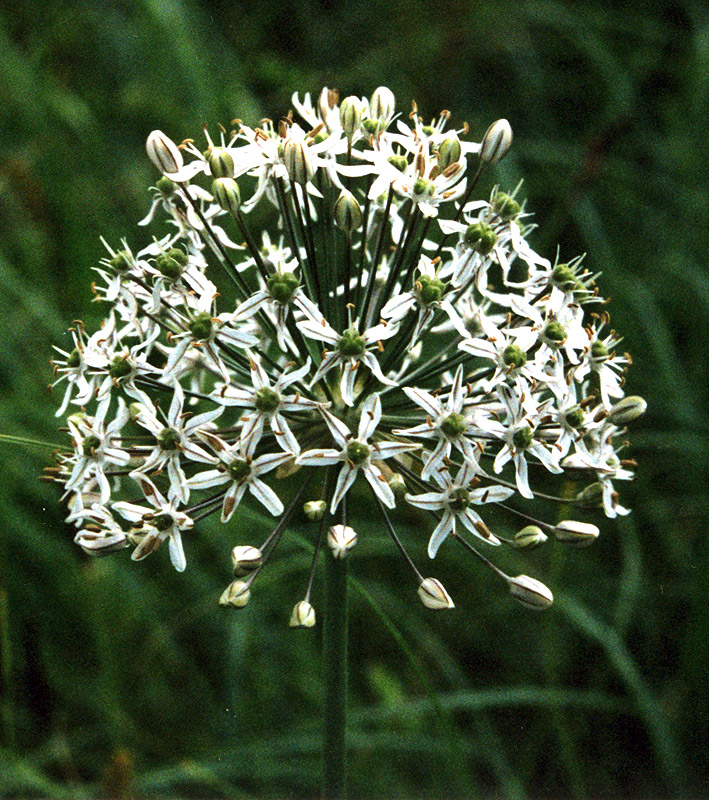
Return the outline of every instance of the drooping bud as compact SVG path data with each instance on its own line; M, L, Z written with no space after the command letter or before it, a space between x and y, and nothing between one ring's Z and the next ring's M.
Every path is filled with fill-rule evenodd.
M82 530L75 538L75 542L89 555L95 557L103 557L122 549L126 548L128 544L125 533L113 533L109 534L101 531Z
M334 218L338 227L346 232L351 233L361 226L362 214L359 204L354 196L348 190L343 189L334 206Z
M598 527L592 524L569 520L558 523L555 527L555 536L557 541L579 548L587 547L595 541L599 535L599 531Z
M420 584L418 588L418 595L423 605L427 608L435 610L451 609L455 607L454 603L441 583L436 578L426 578Z
M342 101L340 108L340 122L347 138L351 140L361 124L363 111L363 105L361 99L355 96L349 96Z
M513 547L520 549L532 549L538 547L547 541L547 537L539 527L534 525L528 525L516 533L512 540Z
M540 611L549 608L553 602L553 597L552 593L546 585L535 579L525 575L520 575L516 577L508 577L507 580L510 592L514 599L526 607L531 610Z
M235 179L227 177L221 177L214 180L212 186L212 193L215 199L221 208L236 216L238 212L241 200L239 187Z
M234 178L234 161L232 156L225 148L219 147L213 147L207 154L207 159L213 178Z
M439 167L443 171L452 165L460 161L462 153L462 147L457 135L451 132L441 143L438 148L437 159Z
M174 173L179 171L183 165L183 158L181 153L178 148L172 140L159 130L154 130L148 137L146 144L146 149L148 156L152 162L161 172L168 173Z
M258 548L246 545L247 546L237 546L232 549L231 556L234 574L236 578L245 576L261 566L263 562L263 554Z
M505 156L511 147L512 143L512 130L509 122L505 119L500 119L493 123L487 130L483 138L479 155L481 162L488 164L495 164Z
M339 525L333 526L328 530L327 542L332 552L333 556L337 559L344 559L357 542L357 534L350 526Z
M290 180L297 184L304 185L308 183L314 175L315 171L307 146L302 140L294 138L290 138L286 140L283 149L283 160Z
M407 489L405 479L401 473L393 473L388 480L387 483L390 488L396 496L403 496Z
M301 601L295 605L290 618L289 627L297 627L310 628L314 626L316 621L315 611L312 605L306 601Z
M249 584L238 579L229 584L222 594L219 600L219 605L223 607L228 607L243 608L248 604L250 597L250 591Z
M603 486L599 481L586 486L582 491L578 493L575 499L575 503L583 510L593 510L602 507L603 501Z
M307 518L311 521L318 521L323 518L326 508L326 503L322 500L317 500L315 501L309 501L304 504L303 510Z
M627 424L634 421L645 413L647 406L646 400L639 396L627 396L614 405L610 410L609 418L612 423L619 426Z
M388 87L380 86L374 92L370 100L369 111L370 117L382 122L386 122L390 119L394 112L395 106L395 97L392 91Z

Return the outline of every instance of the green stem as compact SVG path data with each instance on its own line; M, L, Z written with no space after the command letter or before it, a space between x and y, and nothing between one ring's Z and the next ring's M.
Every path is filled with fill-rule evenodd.
M323 760L323 800L344 800L346 787L346 748L345 744L347 689L347 559L336 559L328 550L325 554L325 613L323 633L323 653L325 690Z

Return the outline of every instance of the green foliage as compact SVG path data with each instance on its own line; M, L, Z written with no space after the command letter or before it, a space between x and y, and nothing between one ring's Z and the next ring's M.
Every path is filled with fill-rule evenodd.
M541 618L514 606L492 577L447 545L429 567L417 511L398 510L394 520L417 560L443 580L458 608L440 616L424 610L378 520L362 527L352 562L350 783L352 797L563 797L700 795L707 772L709 547L706 540L707 369L709 144L706 136L708 20L699 3L581 3L420 0L281 4L147 0L125 4L23 0L0 20L0 245L0 433L59 444L53 412L59 402L48 395L50 345L71 346L65 328L78 316L95 323L90 291L91 269L104 254L99 238L142 246L135 224L149 208L147 188L157 178L142 149L147 132L158 127L176 140L197 135L201 125L288 111L290 92L328 85L362 95L387 82L400 99L413 96L425 117L450 107L478 141L491 120L506 116L515 131L515 145L493 178L508 192L524 177L523 191L539 225L534 248L553 259L557 240L564 259L586 250L585 265L600 277L615 324L636 361L628 377L631 393L646 397L649 411L635 426L629 455L641 463L629 499L635 512L616 524L597 518L602 538L588 551L543 547L531 554L529 572L566 591ZM91 562L72 543L55 487L37 480L51 449L2 442L0 555L0 794L4 797L314 797L319 784L322 693L319 631L287 630L290 609L302 596L314 535L303 519L293 526L280 558L258 581L249 607L229 615L215 603L230 574L217 539L258 545L270 522L246 510L235 515L227 534L204 522L186 544L190 568L178 576L163 558L132 564L126 554ZM524 563L511 551L503 568Z

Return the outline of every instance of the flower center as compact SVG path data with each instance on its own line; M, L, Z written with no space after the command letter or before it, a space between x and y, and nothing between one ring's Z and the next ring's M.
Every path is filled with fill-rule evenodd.
M95 457L95 451L101 446L101 441L99 437L91 434L85 437L82 442L82 449L85 456L91 457Z
M464 415L457 413L452 413L441 422L440 429L444 435L450 438L458 438L466 431L466 418Z
M405 171L408 165L407 157L403 155L393 155L387 158L388 163L389 163L401 172Z
M422 305L427 306L431 305L440 301L441 297L445 290L446 284L438 278L432 278L426 275L422 275L416 282L419 300Z
M155 517L152 521L153 527L160 532L164 532L172 527L174 523L174 520L172 516L168 514L160 514Z
M520 213L520 206L515 199L504 193L498 191L493 204L493 210L504 220L510 220Z
M213 331L213 327L212 318L210 314L206 312L202 312L195 317L189 324L189 329L195 340L202 341L209 339L212 335Z
M584 422L584 412L579 406L575 406L567 411L564 418L567 425L574 429L580 428Z
M227 466L227 470L232 479L238 482L240 482L247 478L251 472L251 467L249 463L241 459L235 459Z
M256 391L253 400L256 409L265 413L271 413L276 411L280 404L280 397L278 393L269 387L262 387Z
M78 348L74 348L68 357L66 362L68 367L73 368L80 366L81 362L81 354Z
M179 432L172 428L166 426L157 437L158 444L163 451L174 451L178 449L181 437Z
M108 370L110 377L116 380L120 380L132 374L133 368L128 359L117 355L113 360Z
M356 466L358 466L365 462L369 456L370 452L370 447L364 443L357 440L354 440L348 443L346 452L348 460L352 462Z
M557 321L552 321L545 327L543 335L550 344L552 346L557 346L563 343L567 337L566 329L562 324Z
M348 329L341 336L337 343L337 348L341 355L349 357L361 356L365 352L366 346L364 338L354 329Z
M515 447L521 450L528 448L531 444L533 439L533 434L532 429L528 426L520 429L513 434L512 440Z
M595 341L591 347L591 354L593 358L599 360L603 360L607 358L609 354L607 348L603 342L599 341Z
M275 273L268 278L267 283L267 288L271 296L275 301L285 305L291 302L296 291L299 287L300 283L296 277L292 272L287 272L283 273Z
M527 360L526 354L519 346L510 344L503 350L503 360L506 365L512 368L519 368L525 365Z
M157 256L155 263L157 268L163 276L171 280L177 280L181 275L188 262L188 258L185 252L177 248L171 248L170 250Z
M489 254L492 250L497 241L497 236L490 224L478 222L470 225L465 232L464 237L465 244L483 255Z
M559 264L552 270L552 282L563 291L566 292L570 291L576 287L576 277L572 269L566 264Z
M448 504L451 511L464 511L470 504L470 492L464 488L458 488L450 491L448 498Z

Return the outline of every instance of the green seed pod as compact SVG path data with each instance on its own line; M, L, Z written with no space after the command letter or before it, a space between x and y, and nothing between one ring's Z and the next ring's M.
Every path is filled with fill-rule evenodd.
M489 254L493 249L497 241L497 236L492 227L485 223L478 222L470 225L465 232L464 237L465 244L483 255Z
M351 233L360 227L362 219L362 213L359 204L353 195L348 190L343 189L334 206L334 218L338 227L346 232Z
M543 336L549 345L553 347L560 346L567 339L567 335L565 327L557 321L553 321L547 324L543 332Z
M558 264L553 268L551 276L552 278L552 282L560 289L565 292L571 291L576 288L577 280L575 273L568 264Z
M437 159L439 167L443 171L452 165L460 161L462 154L462 147L457 135L455 133L451 133L442 141L438 148L437 155Z
M175 280L179 279L188 263L188 256L184 251L178 248L172 248L167 251L159 254L155 260L155 265L162 275L171 280Z
M130 254L126 251L119 251L109 260L109 265L112 270L119 274L125 274L131 269L132 261Z
M164 198L170 198L174 193L176 188L176 184L170 179L165 176L161 176L156 183L156 187Z
M291 272L273 273L267 280L267 288L272 298L282 304L286 304L292 301L294 295L300 284L295 275Z
M401 172L405 172L408 166L408 161L405 155L401 154L395 154L387 158L388 163L392 164L395 168Z
M233 178L225 177L214 179L212 186L212 193L219 206L233 215L237 216L241 200L240 195L240 191L237 182Z
M428 306L439 302L447 286L447 284L437 278L432 278L427 275L423 275L416 281L418 298L422 305Z
M498 192L496 195L492 206L495 213L499 215L505 221L512 219L520 213L521 208L515 199L504 193Z
M355 465L359 465L365 462L368 458L372 449L366 444L357 440L353 440L348 443L346 451L348 460L352 462Z

